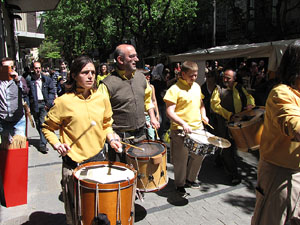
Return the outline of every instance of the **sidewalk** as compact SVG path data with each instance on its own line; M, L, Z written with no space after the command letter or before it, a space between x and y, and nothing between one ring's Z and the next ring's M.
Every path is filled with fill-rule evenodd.
M146 194L143 202L136 200L135 205L135 224L140 225L173 224L198 225L246 225L250 223L255 203L255 194L254 190L256 179L256 170L257 160L252 154L248 153L238 152L240 156L238 164L243 179L242 183L236 186L230 186L222 169L214 166L213 160L213 156L206 157L199 175L201 186L200 190L194 189L187 189L189 196L183 198L178 195L175 190L173 180L174 182L173 166L167 163L167 171L169 179L168 185L160 191ZM28 190L28 204L9 208L0 206L0 225L65 225L65 219L63 202L59 200L61 189L60 185L61 175L61 159L55 151L49 146L49 150L48 154L43 154L37 151L36 147L39 142L39 137L37 132L34 128L29 128L29 145Z

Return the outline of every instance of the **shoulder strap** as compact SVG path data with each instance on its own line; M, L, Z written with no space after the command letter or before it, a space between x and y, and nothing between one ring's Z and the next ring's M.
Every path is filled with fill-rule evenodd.
M241 84L237 84L236 87L237 91L238 90L241 100L242 104L242 108L245 108L247 105L247 99L245 94L242 89L242 85Z

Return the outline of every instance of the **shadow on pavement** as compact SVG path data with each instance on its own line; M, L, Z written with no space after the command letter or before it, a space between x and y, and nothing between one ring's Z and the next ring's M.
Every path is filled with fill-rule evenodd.
M135 206L135 222L141 221L142 220L146 217L147 213L146 209L142 206L138 204L135 203L134 208Z
M30 147L31 145L35 147L37 149L39 149L40 141L40 140L38 137L37 139L29 138L28 141Z
M250 215L251 213L252 215L254 210L256 198L254 197L247 197L240 195L233 195L229 194L227 198L224 200L225 202L230 204L236 207L237 207L241 208L244 212L245 213Z
M231 186L232 185L229 180L229 178L226 174L223 166L217 166L215 163L215 155L206 156L199 174L198 178L201 183L201 191L208 192L212 188L216 188L220 184ZM250 153L245 153L243 157L237 157L237 164L240 175L243 183L249 190L254 192L255 185L257 177L257 162L248 162L248 156L250 159Z
M29 221L26 222L21 225L54 225L52 224L59 225L66 225L65 214L60 213L56 214L49 213L40 211L36 211L38 212L33 212L29 217Z
M174 179L169 178L168 183L162 190L155 192L158 195L162 197L166 197L169 204L176 206L183 206L188 204L188 200L184 197L179 194L175 189Z

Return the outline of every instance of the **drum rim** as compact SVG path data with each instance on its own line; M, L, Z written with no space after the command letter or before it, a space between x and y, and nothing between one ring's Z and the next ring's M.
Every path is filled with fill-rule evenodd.
M154 156L156 156L160 154L163 156L166 154L167 147L163 142L150 140L144 140L138 143L156 143L161 144L164 148L163 152L162 152L158 154ZM130 155L128 152L129 149L133 147L128 146L125 148L125 152L127 156L134 159L136 158L140 160L142 160L149 161L153 156L152 157L148 156L147 157L143 156L142 157L134 156Z
M134 184L136 179L137 179L137 172L133 167L128 165L128 164L118 162L100 161L98 162L90 162L82 164L74 169L72 173L73 177L75 180L80 182L80 186L86 188L95 190L97 185L98 185L98 190L107 191L112 190L116 190L120 187L122 189L128 188ZM76 172L85 167L97 165L108 165L110 164L113 166L118 166L126 168L130 170L134 173L134 177L129 180L126 180L121 182L110 184L104 184L91 182L84 180L80 179L76 176Z
M253 118L253 120L245 121L241 121L243 122L239 121L238 122L230 121L228 123L228 128L231 129L241 129L241 128L250 126L260 121L262 121L265 119L261 117L261 116L265 114L265 107L263 106L257 106L257 110L264 110L264 112L260 115L256 117ZM243 111L239 113L236 114L241 114L252 110L246 110L244 111Z

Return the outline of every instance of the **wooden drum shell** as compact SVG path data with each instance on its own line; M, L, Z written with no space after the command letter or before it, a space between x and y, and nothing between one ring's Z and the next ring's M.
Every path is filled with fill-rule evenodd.
M111 225L115 225L117 220L118 220L117 215L118 195L119 186L120 184L120 190L121 224L126 225L133 224L134 220L134 209L132 209L134 200L135 200L136 172L133 168L125 164L117 162L112 162L110 165L124 167L134 172L134 178L129 180L123 181L119 183L108 184L94 183L79 179L74 174L79 170L84 167L89 167L101 165L109 165L106 161L100 162L92 162L80 165L74 170L73 174L75 185L75 195L77 199L76 202L78 208L78 201L80 200L81 215L82 221L84 225L91 225L95 215L96 189L98 185L98 212L106 214L111 224ZM77 189L80 185L80 190ZM77 195L80 194L80 197Z
M126 155L127 163L132 165L136 169L138 173L137 185L137 189L144 192L151 192L158 191L162 189L166 186L168 182L167 169L167 158L166 149L167 149L165 144L157 141L145 140L139 143L158 143L164 147L164 151L154 156L144 157L135 157L129 154L128 151L130 149L130 145L126 149ZM149 179L152 175L153 180Z
M263 129L263 116L264 114L261 115L256 117L252 120L244 122L236 122L233 124L229 123L228 126L229 130L238 150L246 152L250 150L258 150L260 146L261 137ZM252 114L254 113L252 109L248 111L244 111L236 115L241 117L242 116ZM263 111L264 113L264 107L256 107L257 109Z

